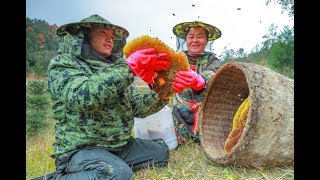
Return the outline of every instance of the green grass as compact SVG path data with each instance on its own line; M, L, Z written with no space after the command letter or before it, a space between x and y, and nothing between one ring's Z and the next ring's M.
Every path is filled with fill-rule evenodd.
M26 179L29 179L44 175L45 174L54 171L55 169L54 159L50 157L53 151L52 145L54 141L54 134L52 129L45 133L47 134L36 136L38 137L31 138L27 138L26 141Z
M294 166L255 169L245 168L237 168L216 164L208 159L205 155L204 152L200 146L192 142L188 142L185 146L180 146L176 149L170 152L169 162L167 167L159 168L149 168L135 172L134 176L136 180L144 179L142 180L164 179L215 179L238 180L249 179L253 180L264 179L277 179L281 180L294 179ZM54 159L49 156L53 151L52 146L54 138L53 126L52 129L46 133L33 139L27 139L26 150L26 180L31 179L45 174L54 171L55 169Z
M136 172L135 175L136 179L226 179L230 180L245 179L294 179L294 172L293 167L277 168L278 167L272 168L251 169L247 168L235 168L216 164L208 159L205 155L204 152L200 146L192 142L188 142L185 146L180 146L175 150L170 152L170 157L168 166L164 168L147 169Z

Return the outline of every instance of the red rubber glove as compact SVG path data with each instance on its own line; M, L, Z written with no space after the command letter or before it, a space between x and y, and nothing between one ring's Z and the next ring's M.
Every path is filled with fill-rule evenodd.
M178 93L182 92L183 89L187 88L191 88L197 91L198 91L204 88L205 86L205 81L202 75L197 74L195 71L191 70L187 71L179 71L177 72L174 80L172 83L172 88Z
M157 71L167 70L168 68L171 64L171 62L167 61L170 57L167 53L156 53L156 50L153 48L147 48L149 49L138 50L130 55L130 56L126 59L127 63L135 75L137 75L143 80L147 83L152 84L154 83L153 78L155 74L154 72Z

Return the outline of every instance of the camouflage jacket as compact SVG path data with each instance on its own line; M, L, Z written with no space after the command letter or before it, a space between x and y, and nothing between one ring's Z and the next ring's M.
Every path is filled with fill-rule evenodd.
M55 133L54 152L52 157L56 157L63 153L88 146L101 146L113 149L118 149L124 146L128 142L133 125L134 117L144 117L158 111L166 105L169 101L159 99L158 95L152 90L145 92L140 90L132 84L134 79L132 73L123 58L116 58L116 56L112 56L106 61L98 58L94 59L89 56L83 57L81 49L84 39L84 33L80 32L75 35L68 34L62 37L59 47L59 54L50 61L46 74L48 86L48 91L53 101L53 114L56 121L55 128Z

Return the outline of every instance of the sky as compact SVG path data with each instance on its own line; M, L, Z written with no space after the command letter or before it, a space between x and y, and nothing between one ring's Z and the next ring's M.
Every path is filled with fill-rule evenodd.
M254 49L257 44L261 44L264 41L263 36L267 34L271 24L278 26L278 31L282 30L283 26L293 27L294 23L294 19L289 17L287 12L282 12L281 6L273 2L266 6L266 0L167 0L115 0L111 1L107 0L26 0L26 17L40 19L44 20L50 24L55 24L59 26L69 23L77 22L93 14L98 14L112 23L123 27L129 31L129 35L127 42L142 35L148 35L152 37L157 37L172 48L176 50L176 37L172 31L173 27L181 22L200 21L213 25L221 30L222 35L219 39L215 40L212 46L213 52L219 56L223 53L225 49L232 49L237 50L244 47L245 52L249 53Z

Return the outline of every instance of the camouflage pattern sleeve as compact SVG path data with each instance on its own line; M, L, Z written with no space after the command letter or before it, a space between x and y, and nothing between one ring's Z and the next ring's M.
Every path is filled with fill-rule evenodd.
M134 116L139 118L143 118L147 116L157 112L161 110L169 101L160 99L156 92L155 92L152 90L145 91L141 91L138 87L134 86L131 86L132 98L132 104L133 108Z
M66 105L80 110L93 111L101 110L105 104L118 100L117 96L133 82L133 76L128 67L125 61L118 61L115 63L109 64L97 61L89 62L77 60L73 55L61 54L52 59L48 67L46 74L48 85L48 91L54 99L59 99L66 104Z

